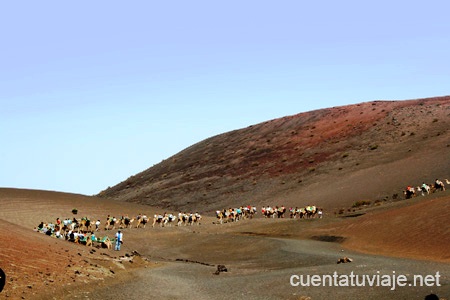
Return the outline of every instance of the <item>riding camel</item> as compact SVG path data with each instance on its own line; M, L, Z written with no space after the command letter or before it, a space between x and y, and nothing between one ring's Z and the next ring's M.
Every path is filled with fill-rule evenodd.
M313 206L309 205L305 207L306 214L307 218L314 218L317 213L318 210L317 210L316 206Z
M421 191L421 195L423 196L431 194L430 193L431 189L430 185L423 183L422 185L417 187L417 191Z
M295 207L294 209L290 209L290 218L297 218L297 216L301 219L306 215L306 211L305 208L301 208Z
M248 206L243 209L244 213L244 217L247 218L248 218L252 219L256 213L257 211L256 207L255 206L251 207L253 206Z
M163 227L163 221L164 217L161 215L159 215L155 214L153 220L152 227L156 226L154 225L156 224L160 224L160 227Z
M177 220L177 226L186 225L186 222L187 218L185 213L179 212Z
M284 218L284 215L286 211L286 208L283 206L279 208L277 206L276 210L278 219L279 218Z
M132 227L132 223L133 223L135 219L134 218L130 219L128 217L124 217L126 218L121 219L119 223L119 227L120 229L125 228L130 228Z
M194 214L190 214L188 222L188 224L193 225L195 224L200 225L201 215L197 212Z
M172 214L168 214L166 213L163 218L162 223L163 221L163 226L169 226L169 227L173 225L171 224L175 221L176 217Z
M216 210L216 216L218 220L219 224L223 224L224 213L223 212L218 210L217 212Z
M138 228L142 225L143 228L145 228L145 227L148 222L148 217L144 215L145 216L142 216L138 218L137 217L137 221L136 228Z
M85 217L81 219L82 220L78 223L79 225L79 229L83 231L91 231L92 229L92 224L90 220L86 217Z
M437 179L436 180L434 184L435 191L439 190L444 191L445 191L445 186L443 182Z
M271 218L269 217L275 218L276 212L274 208L267 206L269 207L263 207L262 210L262 214L267 218Z
M118 226L119 221L114 217L108 217L105 225L105 230L114 230L116 226L117 224Z
M405 196L406 199L409 199L416 196L415 189L412 187L408 186L403 192Z
M226 213L225 216L226 214L227 221L232 222L236 222L238 219L238 214L236 210L237 209L230 208L229 209Z

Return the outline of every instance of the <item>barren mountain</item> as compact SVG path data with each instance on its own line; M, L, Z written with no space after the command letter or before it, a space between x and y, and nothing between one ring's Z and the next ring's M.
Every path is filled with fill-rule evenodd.
M240 298L253 299L330 299L360 299L362 294L367 299L421 299L432 293L449 300L450 290L449 244L450 190L437 192L405 201L392 201L394 193L403 200L402 190L408 185L416 186L437 179L450 179L450 96L438 98L403 101L378 101L313 111L266 122L206 139L154 166L101 193L98 197L47 191L0 188L0 267L6 274L6 288L0 292L0 299L109 299L112 294L124 299L156 298L187 299L192 295L199 299L219 299ZM136 216L141 213L150 216L166 211L197 210L204 213L201 226L155 226L124 228L125 242L120 251L71 243L35 232L33 228L40 223L75 217L71 212L76 207L79 216L101 221L102 225L95 235L112 237L117 232L104 229L106 216ZM329 274L335 271L345 274L355 271L358 275L383 273L432 275L439 271L442 275L442 286L409 286L394 291L383 286L354 288L332 287L295 288L288 283L292 274ZM307 202L325 207L324 219L263 218L259 212L254 219L217 225L213 210L244 204L263 205L304 206ZM358 200L369 200L375 205L362 206L355 212L348 207ZM354 264L337 265L335 260L344 255L352 257ZM213 273L219 264L227 266L228 272L219 276ZM332 214L345 207L345 214ZM130 260L130 252L139 254ZM245 286L244 290L229 287Z
M98 196L179 210L193 210L208 211L238 205L271 205L302 206L312 203L331 210L362 200L389 200L397 194L401 197L403 189L408 185L418 185L424 182L432 182L437 178L450 177L450 96L443 97L400 101L376 101L347 106L335 107L307 112L272 120L208 138L129 178L117 185L101 192Z

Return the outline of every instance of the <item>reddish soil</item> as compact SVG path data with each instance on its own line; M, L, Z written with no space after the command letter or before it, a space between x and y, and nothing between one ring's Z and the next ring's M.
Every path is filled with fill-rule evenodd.
M301 251L312 251L299 257L290 255L286 250L297 251L295 246L282 246L277 240L325 240L329 237L345 238L339 246L352 251L356 250L364 253L413 259L413 261L382 261L388 266L394 262L396 269L403 268L412 271L409 265L416 265L423 260L442 263L440 270L450 270L450 257L447 252L450 247L449 227L445 225L449 217L450 191L438 192L428 196L368 207L341 215L326 214L322 220L265 219L259 215L253 220L246 220L233 224L215 225L212 215L205 216L201 226L163 228L125 229L125 243L121 251L92 248L49 237L32 230L41 220L50 221L58 217L68 216L75 203L81 213L95 219L104 219L107 214L128 214L132 216L140 212L151 215L160 210L146 206L120 203L103 199L70 194L24 190L0 189L0 225L2 229L0 254L0 265L7 275L7 283L4 291L0 294L0 299L49 299L50 294L56 299L89 298L104 299L109 286L118 288L122 296L130 295L130 299L139 299L136 293L122 285L134 278L134 270L156 268L159 274L166 263L168 268L179 260L193 263L178 267L189 273L198 268L194 262L205 264L207 274L212 274L217 264L225 264L234 270L232 277L222 277L241 282L248 279L248 285L259 279L252 278L264 270L284 270L288 271L292 264L302 266L312 257L327 264L331 264L342 255L337 252L333 243L324 243L324 249L332 254L331 260L326 256L313 254L317 246L304 244ZM133 257L133 264L120 258L134 250L143 255ZM273 299L292 298L277 295L283 291L274 290ZM97 234L113 236L114 232L102 230ZM273 280L280 281L280 275L272 271ZM171 275L174 284L181 284L180 279ZM365 259L354 254L347 254L361 261ZM398 294L400 299L405 299L403 294ZM161 289L154 292L165 294ZM430 267L429 273L433 271L435 267ZM375 266L380 269L380 261ZM287 283L282 281L281 286Z
M0 299L68 299L81 298L106 299L111 291L129 299L140 299L147 282L154 283L152 293L156 297L179 298L198 287L200 299L216 298L225 299L214 292L240 284L247 285L248 299L300 299L312 294L314 299L326 299L331 293L338 299L358 299L361 291L316 289L300 292L290 289L288 279L291 272L333 272L336 260L344 251L356 259L355 267L372 272L393 267L408 272L434 272L439 265L445 285L441 288L403 289L392 295L376 289L364 289L368 299L423 299L425 294L435 292L448 298L450 294L450 226L450 190L403 201L402 191L406 185L414 185L450 177L450 97L439 98L398 102L375 102L316 111L270 121L208 139L190 147L159 164L101 193L98 197L34 190L0 189L0 267L6 272L7 282ZM49 237L32 231L41 221L52 222L57 218L75 217L70 211L78 208L78 218L85 216L104 222L108 214L116 216L144 213L150 216L158 212L200 211L204 216L201 226L164 228L126 229L122 251L92 248ZM256 219L231 224L215 225L214 210L242 205L269 205L304 206L309 202L325 208L324 220L263 219L259 214ZM232 271L228 274L212 275L216 264L226 264ZM358 200L370 201L370 205L358 208L350 208ZM263 289L258 283L274 286L269 294L260 294ZM115 232L102 230L97 234L112 236ZM228 290L231 297L243 297L232 290ZM317 242L313 240L331 240L335 243ZM129 257L135 251L143 256Z
M189 210L193 208L206 212L212 212L219 207L253 204L260 206L275 202L289 206L305 206L311 201L329 211L351 205L358 200L382 200L400 193L409 184L418 185L424 181L433 182L435 178L449 177L450 162L448 158L450 153L450 97L446 97L403 101L377 101L313 111L269 121L212 137L193 145L158 164L100 193L99 196L125 201L146 204L176 210Z

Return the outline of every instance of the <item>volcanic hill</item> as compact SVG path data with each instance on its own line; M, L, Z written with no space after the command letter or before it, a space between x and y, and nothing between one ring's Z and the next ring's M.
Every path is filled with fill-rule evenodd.
M208 138L131 177L120 183L101 192L96 196L178 210L208 212L219 209L244 205L271 205L302 206L311 203L322 207L329 211L341 208L360 200L385 201L403 197L402 192L407 185L419 186L423 182L431 183L437 178L443 179L450 177L450 96L401 101L375 101L311 111L272 120Z

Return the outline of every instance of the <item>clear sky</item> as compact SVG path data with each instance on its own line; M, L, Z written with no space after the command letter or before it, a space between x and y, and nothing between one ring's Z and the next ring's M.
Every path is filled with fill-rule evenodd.
M0 186L53 190L89 194L94 194L156 164L195 143L212 136L272 119L316 109L376 100L401 100L446 95L450 94L450 1L319 1L244 1L149 1L1 1L0 13Z

